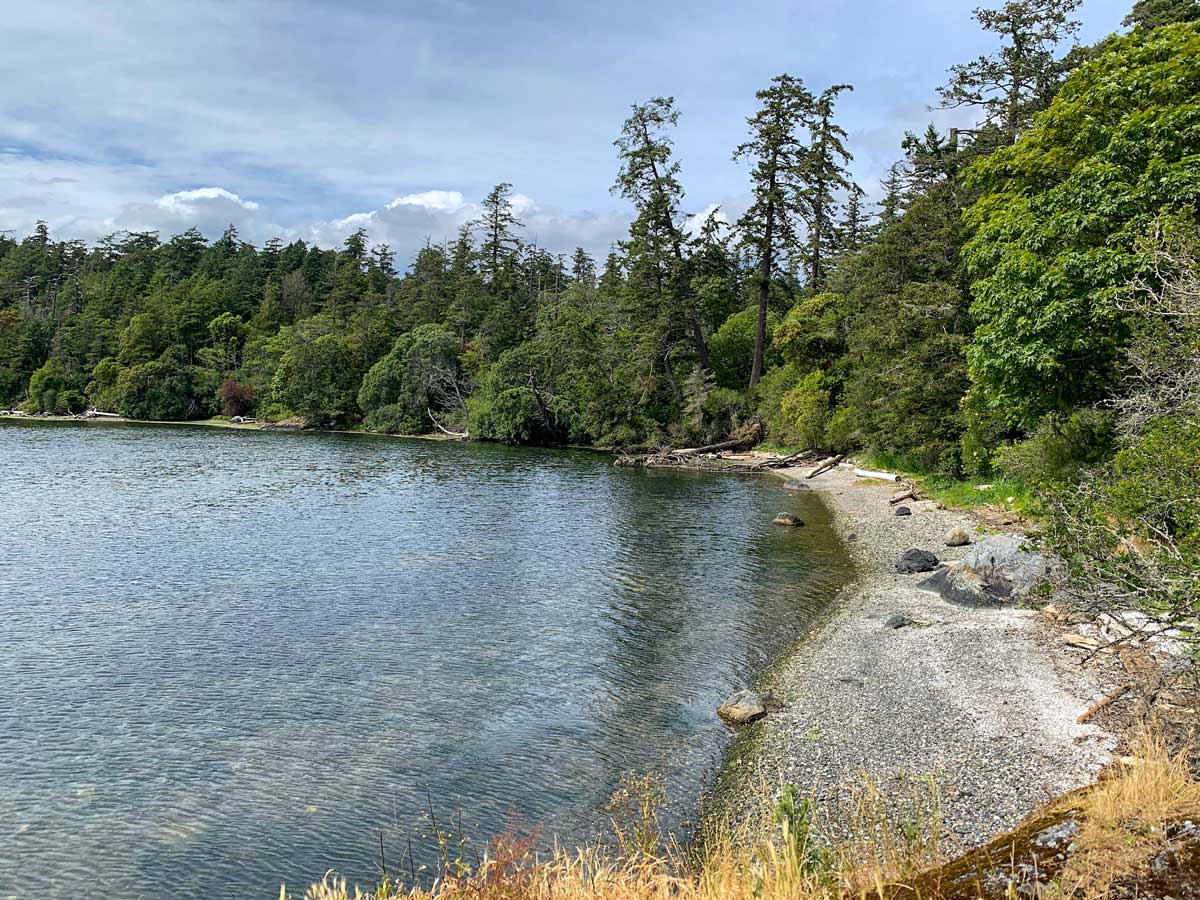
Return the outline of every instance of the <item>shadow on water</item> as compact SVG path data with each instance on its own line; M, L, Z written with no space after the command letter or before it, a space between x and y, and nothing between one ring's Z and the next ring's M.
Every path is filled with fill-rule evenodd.
M589 839L603 820L602 807L624 771L660 771L685 817L728 738L714 707L801 635L846 577L848 564L817 500L786 496L771 479L614 469L608 456L584 451L548 451L332 434L283 434L190 427L21 424L0 426L0 535L6 535L0 603L6 646L0 654L0 890L54 898L107 892L125 897L200 894L275 895L280 881L300 887L332 867L362 883L376 876L381 830L393 867L406 855L410 836L418 862L432 860L420 818L431 797L437 816L462 811L462 827L476 843L505 828L513 815L569 839ZM783 530L770 523L779 510L799 511L811 527Z

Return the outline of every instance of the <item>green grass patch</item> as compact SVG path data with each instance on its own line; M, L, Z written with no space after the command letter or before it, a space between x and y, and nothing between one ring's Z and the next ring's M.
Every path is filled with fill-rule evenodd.
M1023 516L1037 516L1037 503L1033 491L1023 482L998 476L993 478L968 480L941 473L928 472L910 458L894 454L878 453L861 456L860 461L865 467L896 472L910 478L920 486L922 497L939 502L950 508L970 510L985 507L1009 509Z

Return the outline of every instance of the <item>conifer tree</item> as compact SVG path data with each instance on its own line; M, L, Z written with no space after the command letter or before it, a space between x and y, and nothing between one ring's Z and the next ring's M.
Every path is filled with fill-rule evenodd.
M1056 55L1057 45L1076 36L1080 23L1071 17L1083 0L1011 0L998 9L977 8L973 15L984 29L1000 36L1002 46L990 55L981 56L972 62L951 66L949 84L939 88L943 108L973 107L981 110L983 118L980 124L998 129L1005 142L1011 144L1028 127L1034 113L1046 108L1056 92L1067 67Z
M734 159L750 159L754 165L751 174L754 203L738 221L744 240L756 257L757 322L749 386L753 390L762 375L770 288L780 256L794 250L797 244L795 220L803 211L801 205L806 186L801 180L807 174L805 163L812 153L802 138L802 129L812 124L816 100L799 79L785 73L772 79L771 87L758 91L756 95L762 106L748 121L751 137L734 151Z
M661 296L667 296L673 304L682 306L690 327L691 339L701 365L706 369L711 368L707 346L690 287L680 206L684 192L678 178L681 168L679 161L674 158L672 141L667 131L677 124L679 115L672 97L655 97L643 104L635 104L614 145L618 148L621 166L612 192L631 201L639 213L630 237L640 238L640 246L651 253Z

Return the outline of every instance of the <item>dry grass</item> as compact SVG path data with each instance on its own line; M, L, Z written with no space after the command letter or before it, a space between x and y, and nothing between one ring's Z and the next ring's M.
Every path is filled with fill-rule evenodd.
M844 900L918 895L928 900L978 895L899 885L939 885L943 860L939 847L942 827L933 779L914 779L902 797L887 796L866 779L837 814L837 823L819 822L810 801L788 786L777 792L767 814L749 825L713 829L702 847L680 848L658 832L654 782L633 780L623 785L613 809L627 812L629 821L614 820L615 846L536 854L532 840L506 835L495 841L482 864L460 874L444 874L430 887L413 887L386 881L370 892L349 887L332 873L305 893L304 900L654 900ZM1135 759L1090 790L1075 795L1071 803L1051 803L1039 816L1070 806L1079 828L1069 860L1035 891L1036 896L1097 900L1112 897L1147 878L1152 861L1172 844L1170 825L1189 819L1200 821L1200 785L1192 774L1190 752L1171 753L1163 738L1146 731L1131 744ZM951 865L958 870L973 857L986 858L989 848L1003 847L1003 838ZM816 837L819 823L823 832L846 835L834 843ZM1014 896L1010 885L997 896Z
M1200 785L1193 776L1191 747L1172 754L1164 736L1146 728L1134 740L1121 772L1101 781L1086 797L1079 835L1075 839L1076 851L1059 881L1064 896L1108 897L1116 885L1143 882L1149 875L1152 861L1171 846L1170 826L1186 820L1200 821Z

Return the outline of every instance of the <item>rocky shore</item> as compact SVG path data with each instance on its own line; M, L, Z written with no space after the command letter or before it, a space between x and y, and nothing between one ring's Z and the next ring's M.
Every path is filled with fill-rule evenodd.
M768 673L759 687L781 702L781 707L741 731L718 788L722 805L746 812L782 783L792 783L813 794L832 818L866 776L887 794L909 794L914 780L931 776L938 786L940 813L951 852L972 847L1013 826L1052 797L1093 781L1116 745L1116 738L1095 724L1077 724L1077 718L1104 693L1093 672L1082 667L1079 652L1066 647L1037 611L1004 604L987 607L958 605L917 586L929 575L898 573L896 561L910 549L931 551L944 563L962 559L986 533L971 514L939 509L930 501L905 502L912 514L900 517L888 502L896 485L858 478L844 469L834 469L813 480L803 480L809 469L784 469L777 473L811 486L829 506L854 559L858 577L837 599L830 618ZM955 528L965 532L972 542L962 546Z

